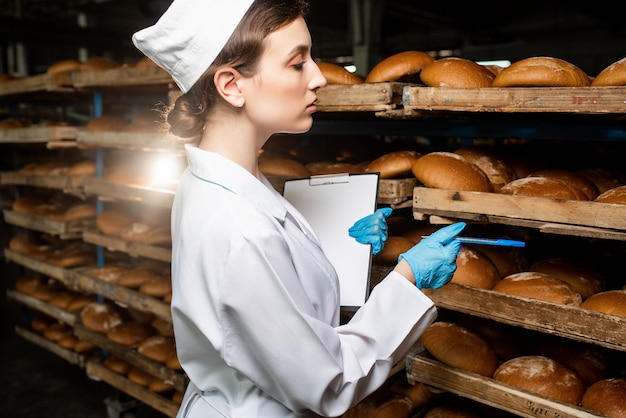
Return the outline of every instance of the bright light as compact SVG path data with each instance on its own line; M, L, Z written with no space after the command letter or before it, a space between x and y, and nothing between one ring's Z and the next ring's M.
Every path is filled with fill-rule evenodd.
M352 73L355 73L357 69L355 65L348 65L344 67L346 70Z
M181 165L180 158L176 158L169 156L161 156L154 161L152 169L151 182L151 186L172 187L176 185L181 172Z
M507 60L492 60L488 61L477 61L478 64L483 65L496 65L503 68L509 67L511 65L511 61Z

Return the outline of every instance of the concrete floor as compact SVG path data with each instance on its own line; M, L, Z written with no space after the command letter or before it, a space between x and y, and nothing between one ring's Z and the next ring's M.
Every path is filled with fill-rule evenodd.
M0 293L0 386L0 417L17 418L167 418L164 414L142 403L138 402L104 382L95 381L87 377L85 370L15 334L14 329L21 321L21 307L15 302L6 299L7 279L7 266L0 263L1 280ZM115 408L122 403L125 408Z

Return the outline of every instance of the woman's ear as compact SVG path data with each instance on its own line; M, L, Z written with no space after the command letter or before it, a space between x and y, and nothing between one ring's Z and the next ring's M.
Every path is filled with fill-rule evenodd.
M239 88L238 81L241 76L240 73L231 67L224 67L216 72L214 76L214 82L217 90L223 99L234 107L242 107L244 103L243 95L241 89Z

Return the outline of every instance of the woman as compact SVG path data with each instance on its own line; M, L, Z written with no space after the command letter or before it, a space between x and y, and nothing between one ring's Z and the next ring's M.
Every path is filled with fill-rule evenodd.
M382 385L394 364L402 358L436 316L436 307L419 289L441 286L451 279L460 244L453 240L465 224L457 224L441 229L401 256L398 265L372 292L369 298L348 323L340 325L339 289L337 276L305 219L270 184L258 169L258 152L274 133L303 133L311 128L317 90L327 83L311 56L311 38L304 18L308 4L302 0L234 0L212 3L204 0L175 0L157 24L134 35L137 47L171 73L183 92L166 118L173 134L191 141L186 146L189 166L180 179L172 211L172 277L173 283L172 314L179 359L190 380L178 417L291 417L338 416ZM353 235L361 242L383 245L386 234L384 217L390 212L378 211L355 225Z

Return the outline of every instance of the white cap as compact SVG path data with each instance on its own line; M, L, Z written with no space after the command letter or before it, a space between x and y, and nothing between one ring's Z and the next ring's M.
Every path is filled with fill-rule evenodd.
M254 0L174 0L170 6L155 24L135 33L132 38L134 45L158 65L170 73L176 83L183 92L187 92L213 62L222 49Z

